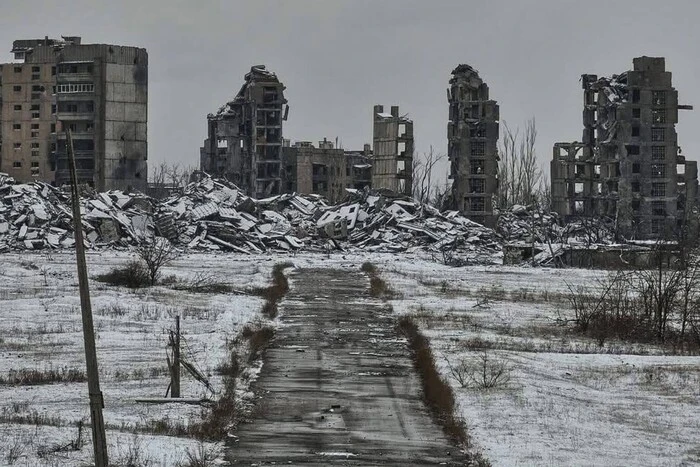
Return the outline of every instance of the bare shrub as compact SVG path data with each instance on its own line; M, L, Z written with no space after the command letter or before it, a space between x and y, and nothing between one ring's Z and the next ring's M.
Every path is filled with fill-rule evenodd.
M32 369L20 369L18 370L10 369L6 377L0 376L0 384L17 386L50 384L57 383L63 383L82 382L86 381L85 373L81 370L63 367L63 368L42 370Z
M135 433L131 441L122 449L120 451L113 462L112 465L116 467L147 467L154 465L154 461L144 452L140 438Z
M108 273L96 276L95 280L106 283L110 285L132 288L140 288L150 286L150 278L148 272L142 263L137 260L131 260L124 265L125 266L112 268Z
M210 447L201 442L194 448L187 448L185 454L186 458L185 462L178 465L181 467L211 467L217 465L218 449L214 446Z
M6 440L7 444L5 447L5 460L7 463L7 465L14 465L19 459L25 455L27 444L26 440L20 435L16 435L10 439Z
M161 274L161 268L171 262L179 256L179 252L171 242L164 238L160 237L156 237L149 241L145 241L136 248L136 253L145 266L151 286L156 284Z
M700 263L689 258L684 264L686 268L670 267L667 252L659 251L653 261L654 268L614 272L598 280L594 286L569 286L568 300L574 312L574 330L595 339L601 347L608 340L613 338L638 342L663 344L686 351L700 348L700 340L695 337L693 329L700 317Z
M364 262L361 266L360 270L365 273L370 274L374 274L378 271L376 267L373 263L369 262Z
M483 352L478 358L476 362L465 358L458 359L455 364L451 363L449 359L445 357L449 373L463 388L488 389L503 388L509 384L511 376L511 367L503 360Z
M172 287L176 290L181 290L196 293L201 293L224 294L234 292L234 288L229 284L227 284L216 279L213 275L204 273L197 273L194 277L185 281L177 281L175 278L172 282ZM164 283L164 279L161 283Z

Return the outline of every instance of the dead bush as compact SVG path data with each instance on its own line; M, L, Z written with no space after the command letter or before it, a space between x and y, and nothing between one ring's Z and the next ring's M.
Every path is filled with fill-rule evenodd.
M465 358L458 359L454 365L446 356L445 358L450 375L464 388L472 388L485 390L505 387L510 383L511 367L503 360L484 352L478 358L476 362Z
M161 273L161 268L171 262L178 257L180 253L172 243L166 239L161 237L156 237L149 241L145 241L136 248L136 253L145 266L151 286L156 285Z
M127 287L132 289L146 287L150 285L150 280L148 272L142 263L137 260L131 260L123 266L114 268L108 273L96 276L95 280L111 285Z
M216 447L208 447L201 441L196 448L187 448L185 453L186 457L186 461L179 464L179 467L212 467L217 465L216 461L218 457L218 452Z
M40 385L47 384L62 383L85 382L87 377L83 371L77 369L65 368L43 370L31 369L9 370L6 377L0 376L0 384L18 386Z
M373 263L369 262L364 262L361 266L360 270L365 273L370 274L374 274L378 271L376 267Z
M194 293L225 294L235 292L234 288L229 284L227 284L216 279L213 275L205 273L198 273L193 277L184 281L179 280L173 276L161 280L161 284L166 284L166 279L168 279L168 285L171 285L173 289Z

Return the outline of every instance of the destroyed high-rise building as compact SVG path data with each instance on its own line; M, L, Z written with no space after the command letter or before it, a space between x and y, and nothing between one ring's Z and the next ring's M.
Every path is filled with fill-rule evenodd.
M274 73L267 70L264 65L252 67L249 73L245 74L245 82L234 99L220 108L217 113L208 115L208 136L200 152L200 166L203 171L217 177L225 178L236 184L249 195L260 198L282 193L282 125L287 116L288 109L283 92L285 88Z
M79 182L89 184L100 190L123 189L145 189L147 182L147 132L148 54L143 48L101 44L82 44L80 37L47 38L41 39L17 40L12 43L15 62L1 65L0 130L3 140L0 156L0 170L20 181L40 180L61 185L70 182L66 149L66 137L59 122L71 129Z
M391 113L384 113L383 105L375 105L373 113L373 147L372 180L371 184L373 189L388 189L401 194L412 195L412 172L414 143L413 136L413 122L406 116L399 116L399 106L391 106Z
M685 223L690 208L696 201L698 191L697 162L685 160L678 145L675 125L678 121L678 110L693 107L678 104L678 93L672 85L672 73L666 70L664 57L638 57L633 60L633 69L609 78L588 74L582 75L583 98L583 140L579 142L555 144L551 170L551 187L552 209L566 220L582 217L603 217L615 222L619 234L628 238L647 239L670 237Z
M451 195L452 207L458 210L472 220L493 227L495 224L494 201L498 188L498 153L497 144L499 136L499 107L496 101L489 99L489 87L479 76L478 71L466 64L460 64L453 70L447 95L449 104L448 141L448 158L450 162L450 177L453 181Z

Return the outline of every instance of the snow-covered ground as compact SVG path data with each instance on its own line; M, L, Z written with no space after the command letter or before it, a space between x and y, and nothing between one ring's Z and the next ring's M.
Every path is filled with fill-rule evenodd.
M91 295L101 384L105 402L104 416L113 460L125 459L139 451L142 459L151 459L154 465L173 465L186 459L186 450L215 450L216 446L178 438L131 433L152 424L166 422L172 425L186 425L201 418L201 409L198 405L136 403L135 399L164 397L169 381L166 359L167 330L174 328L175 315L181 315L182 356L209 378L216 391L221 390L221 378L214 369L229 358L226 343L234 338L243 325L260 317L263 298L248 294L214 294L185 291L166 286L134 290L111 286L91 280ZM0 381L21 370L56 371L85 370L81 317L73 252L49 254L5 254L0 257ZM89 422L86 382L31 385L0 384L0 465L9 464L16 456L15 465L76 465L91 458L90 429L84 430L85 445L81 451L52 454L39 458L36 454L67 444L77 437L77 421ZM205 276L241 291L268 285L275 258L260 258L253 262L239 257L206 255L185 255L163 269L163 276L174 276L182 282ZM88 259L89 275L93 277L127 261L133 256L124 252L89 252ZM217 397L183 371L181 395L186 398ZM256 367L247 370L254 375Z
M223 447L183 438L132 433L134 428L163 420L185 424L201 417L199 407L138 404L133 399L163 396L169 381L165 359L167 335L176 314L181 314L185 354L220 390L221 382L214 369L227 359L226 345L248 321L260 319L261 298L242 292L269 284L272 265L290 260L298 267L358 268L366 260L376 264L396 295L390 300L396 314L412 314L431 341L442 373L449 375L448 362L475 361L483 354L511 369L508 386L487 391L461 387L454 378L450 378L474 442L496 466L544 465L619 466L691 465L700 464L700 357L666 356L664 349L610 341L601 350L595 342L569 334L556 320L571 316L563 296L571 285L590 283L603 272L597 271L545 269L496 266L447 267L421 254L333 253L329 255L280 255L186 254L164 269L164 275L186 280L206 275L242 293L206 294L175 290L171 285L133 291L90 281L111 460L123 463L135 454L150 459L150 465L175 465L199 449L215 452ZM72 252L0 255L0 377L7 378L10 369L84 369L80 310ZM77 436L76 421L89 421L85 382L25 386L0 385L0 465L9 465L10 454L18 454L14 465L80 465L92 458L88 428L82 450L41 456L37 454L68 443ZM92 277L130 259L127 252L89 252L87 261ZM204 386L183 375L182 397L207 396Z
M382 275L398 294L391 302L396 313L413 315L431 342L440 370L453 386L461 412L475 443L495 466L659 466L698 465L700 458L700 356L667 356L663 348L610 341L600 348L595 341L572 335L557 319L572 317L563 294L568 290L567 283L574 285L594 281L602 271L520 268L500 266L448 268L441 265L416 262L397 264L387 262L382 265ZM473 365L485 355L490 369L499 363L511 378L504 386L487 390L461 386L450 370L462 362Z

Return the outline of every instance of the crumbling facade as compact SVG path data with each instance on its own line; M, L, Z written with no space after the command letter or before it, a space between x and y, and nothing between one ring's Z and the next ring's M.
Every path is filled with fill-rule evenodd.
M373 113L373 142L372 189L387 189L401 194L412 195L412 172L414 143L413 136L413 122L405 116L399 116L399 106L391 106L391 113L384 113L383 105L375 105Z
M648 239L667 238L684 225L691 206L696 203L698 194L697 165L696 161L686 161L678 145L675 125L678 121L678 110L693 108L678 104L678 93L672 84L672 73L666 70L664 57L638 57L633 60L633 69L610 78L587 74L582 75L583 99L583 136L581 142L555 143L551 171L551 189L552 209L566 220L583 217L602 217L614 221L619 234L627 238Z
M0 171L7 172L19 181L41 180L59 185L70 183L66 146L66 134L60 129L71 128L75 153L78 181L92 185L98 190L131 189L145 190L147 183L147 127L148 53L142 48L100 44L81 44L81 37L64 37L59 40L47 39L17 40L12 44L15 62L2 65L1 131L4 139L0 156Z
M283 146L284 176L284 191L288 193L309 194L317 194L326 198L332 203L339 203L347 196L346 188L363 189L371 184L370 176L371 166L370 162L369 145L362 151L346 151L341 148L336 148L333 143L324 138L316 148L311 142L305 141L296 142L292 145Z
M287 117L288 108L284 96L284 86L273 72L267 71L264 65L252 67L249 73L245 75L245 82L234 99L220 108L217 113L208 115L208 136L200 152L200 168L213 176L225 178L236 184L250 196L261 198L279 194L283 191L283 168L282 164L283 122Z
M450 176L452 180L451 203L453 208L458 210L472 220L491 227L495 226L494 202L498 189L498 153L497 144L499 136L499 107L496 101L489 99L489 87L479 76L478 71L466 64L461 64L453 70L447 95L449 104L448 139L448 157L450 164Z

